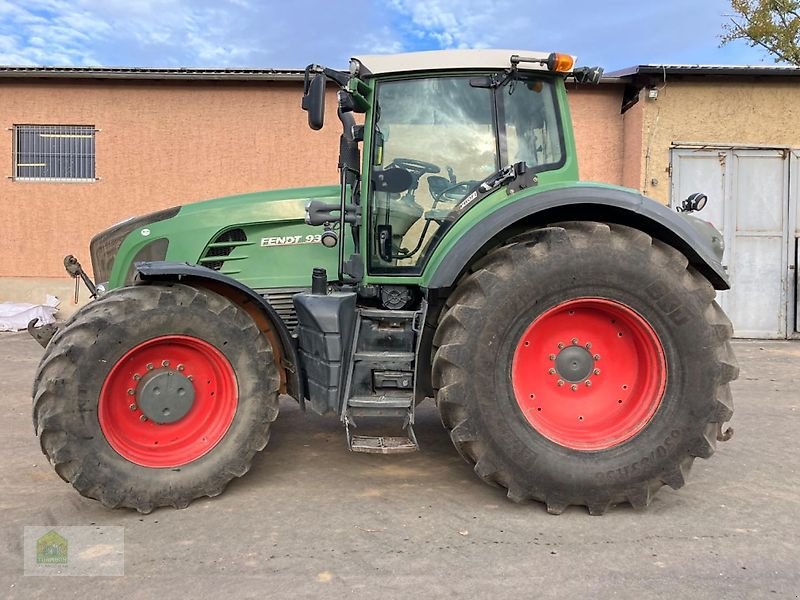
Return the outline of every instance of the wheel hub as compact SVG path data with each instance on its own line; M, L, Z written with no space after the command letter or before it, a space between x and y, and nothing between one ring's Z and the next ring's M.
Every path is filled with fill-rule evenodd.
M150 372L141 379L137 395L140 409L149 420L159 424L173 423L183 418L191 409L194 404L195 394L194 386L187 376L175 371L165 369Z
M555 368L560 378L572 383L583 382L592 374L594 367L594 361L591 354L583 347L575 345L571 345L561 350L556 357L555 362Z
M586 451L604 450L622 444L644 429L659 407L666 386L667 368L663 346L651 325L631 307L612 299L583 297L562 302L539 315L521 334L513 354L511 376L514 396L524 419L539 433L553 442L572 449Z
M238 387L235 372L228 358L208 341L188 335L172 334L146 340L128 350L112 367L104 381L98 401L98 418L102 432L110 446L126 460L145 467L158 468L173 468L187 464L205 455L225 436L236 415L238 402Z

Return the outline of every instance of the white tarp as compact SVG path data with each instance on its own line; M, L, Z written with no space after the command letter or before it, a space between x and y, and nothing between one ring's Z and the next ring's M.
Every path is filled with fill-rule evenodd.
M39 319L37 326L53 323L55 320L54 314L57 312L60 301L57 297L47 294L45 303L40 305L24 303L14 303L6 302L0 303L0 331L14 331L26 329L29 322L35 318Z

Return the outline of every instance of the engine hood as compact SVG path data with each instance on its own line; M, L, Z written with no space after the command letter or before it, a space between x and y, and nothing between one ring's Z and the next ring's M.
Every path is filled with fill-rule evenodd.
M308 254L314 244L323 250L320 244L314 242L322 230L305 225L305 206L310 200L319 199L335 202L339 199L339 185L264 191L216 198L180 206L169 218L153 221L147 217L161 214L146 215L124 223L133 223L134 227L126 226L126 236L116 251L106 258L108 262L113 261L107 289L129 284L134 271L134 262L145 260L165 260L201 264L243 280L252 286L264 287L278 285L285 279L287 285L295 285L294 281L276 274L275 261ZM223 240L230 241L230 250L222 261L209 259L218 255L220 250L212 248ZM159 247L166 248L164 256L148 254L158 240L167 240ZM268 257L263 252L273 246L284 246ZM95 237L101 238L118 225ZM295 247L295 253L290 253L289 247ZM225 235L235 229L235 235ZM336 252L325 252L333 257Z
M201 216L207 217L217 214L225 216L216 222L221 223L248 223L303 220L305 216L305 205L310 199L329 198L338 199L340 187L336 185L302 188L292 188L264 191L221 197L184 205L177 217L190 218Z

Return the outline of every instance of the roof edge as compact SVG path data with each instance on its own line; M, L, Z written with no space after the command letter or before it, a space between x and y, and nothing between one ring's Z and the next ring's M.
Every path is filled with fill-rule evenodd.
M635 65L607 73L608 77L623 78L631 78L639 75L662 76L676 75L689 76L705 76L709 75L726 76L746 76L795 77L800 76L800 67L784 65L741 65L663 64L647 64L643 65Z
M0 65L0 78L55 79L129 79L148 80L241 81L269 81L302 80L304 71L300 69L199 68L156 68L134 67L68 67L46 66L18 66Z

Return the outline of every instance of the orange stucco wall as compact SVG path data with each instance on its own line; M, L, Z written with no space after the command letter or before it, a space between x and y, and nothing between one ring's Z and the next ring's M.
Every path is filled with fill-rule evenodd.
M11 260L0 261L0 276L63 276L62 257L69 253L80 254L88 267L88 242L93 234L130 216L196 200L263 189L335 182L338 132L334 126L312 133L306 123L306 114L299 109L299 86L295 84L242 85L226 84L155 84L99 82L30 83L3 83L0 98L0 162L11 175L12 124L83 124L96 126L96 173L100 181L86 183L18 182L6 177L0 178L0 204L4 225L0 253ZM328 103L329 121L335 118L333 95Z
M327 104L329 125L315 133L306 125L306 114L299 109L300 83L243 83L26 80L5 80L0 85L0 164L6 172L0 180L0 204L4 233L0 240L0 277L64 278L62 256L75 252L89 267L88 244L93 234L127 217L206 198L270 188L335 183L339 131L335 124L335 104L332 93ZM99 181L88 183L55 183L14 181L10 179L12 164L12 124L91 124L97 128L96 171ZM623 182L623 117L619 114L621 85L574 88L570 93L582 178L619 184ZM6 291L0 299L11 299Z
M621 85L580 86L569 85L568 89L579 163L580 176L582 180L597 181L619 185L623 184L623 160L625 139L623 124L624 118L621 114Z

